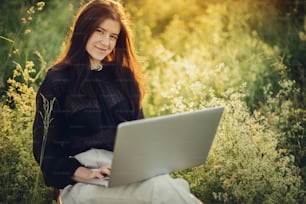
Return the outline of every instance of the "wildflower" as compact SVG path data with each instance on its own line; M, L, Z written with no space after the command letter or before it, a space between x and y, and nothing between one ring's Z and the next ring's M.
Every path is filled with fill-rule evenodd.
M204 86L200 81L197 81L193 82L190 86L190 90L194 93L201 93L201 89L202 90Z
M21 68L20 64L16 63L15 71L16 69L19 73L22 69L22 66Z
M34 67L34 62L32 61L26 61L26 67L25 65L26 69L30 69Z
M45 2L41 1L42 2L37 2L37 3L36 6L37 4L37 9L38 11L42 11L45 5Z
M31 29L26 29L24 33L25 34L31 33Z
M15 69L13 72L13 77L17 77L21 75L22 74ZM11 83L11 81L9 81L11 79L8 79L8 84L9 83Z
M306 34L305 33L301 31L300 33L299 31L299 36L300 40L305 41L306 41Z
M21 22L24 24L28 23L27 22L26 18L22 17L24 18L21 18Z
M35 13L35 9L34 6L31 6L27 11L28 14L34 14Z
M221 63L216 65L215 70L216 68L216 72L221 72L225 66L225 63L223 62Z
M12 51L12 53L17 55L21 53L20 52L19 49L16 49Z

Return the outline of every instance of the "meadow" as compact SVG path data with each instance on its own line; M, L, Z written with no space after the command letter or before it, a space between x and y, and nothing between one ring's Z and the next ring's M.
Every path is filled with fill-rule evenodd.
M146 93L143 104L145 116L150 117L217 106L224 106L225 110L214 142L206 163L197 167L172 174L173 177L183 177L189 181L192 192L205 203L306 203L306 197L306 49L306 0L205 0L143 0L123 0L129 14L134 34L134 42L143 66L146 82ZM0 152L0 203L48 203L52 203L52 189L44 186L38 166L32 155L32 126L35 110L35 102L36 92L48 69L59 53L70 25L72 18L80 4L87 1L50 0L42 1L30 0L20 1L0 1L0 65Z

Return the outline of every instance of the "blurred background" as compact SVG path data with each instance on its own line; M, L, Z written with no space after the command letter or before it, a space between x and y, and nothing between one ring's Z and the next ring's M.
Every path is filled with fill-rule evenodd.
M134 35L134 42L145 73L146 93L143 105L145 116L149 117L216 106L225 106L225 111L207 162L201 166L172 174L173 177L183 177L189 181L193 193L205 203L305 203L306 177L306 90L306 0L300 0L147 0L122 0L130 19ZM44 1L30 0L0 0L0 150L0 203L52 203L52 189L43 186L39 169L32 156L32 136L31 131L35 108L35 94L47 71L60 52L74 15L79 7L88 1L82 0L48 0Z

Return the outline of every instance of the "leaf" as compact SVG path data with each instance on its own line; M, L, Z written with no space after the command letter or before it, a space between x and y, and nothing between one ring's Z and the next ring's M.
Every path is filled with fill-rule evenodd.
M0 39L2 39L11 43L15 43L15 41L6 37L2 36L0 36Z

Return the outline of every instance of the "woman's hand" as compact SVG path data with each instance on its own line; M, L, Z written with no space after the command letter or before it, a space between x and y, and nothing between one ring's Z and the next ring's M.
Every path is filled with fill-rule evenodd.
M110 176L111 170L111 166L110 164L103 167L96 169L90 169L85 167L81 167L77 168L72 177L72 179L78 182L85 181L83 180L91 179L95 178L102 179L105 177Z

